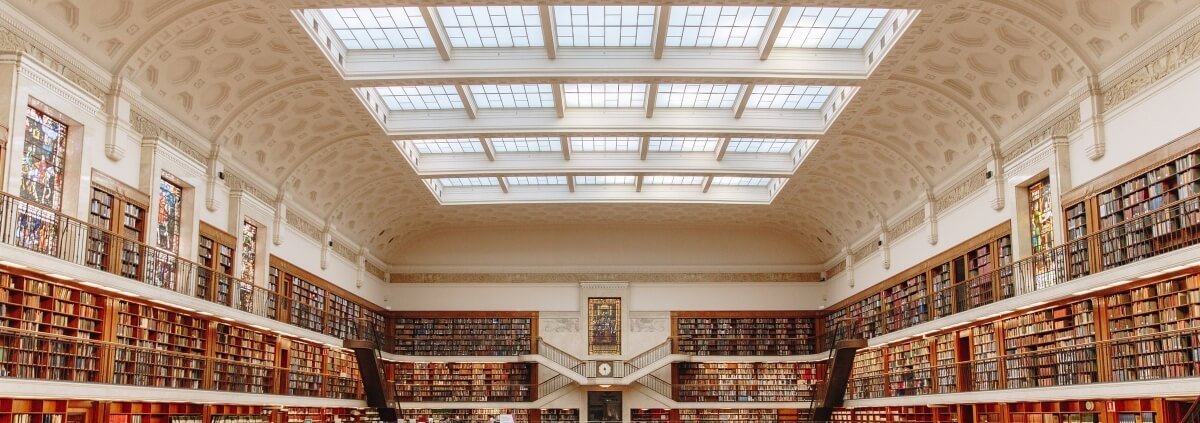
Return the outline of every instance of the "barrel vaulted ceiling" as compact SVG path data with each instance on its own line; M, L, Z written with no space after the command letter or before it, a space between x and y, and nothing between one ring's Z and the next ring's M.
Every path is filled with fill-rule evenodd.
M860 80L835 79L836 85L858 86L858 92L825 132L812 137L820 140L770 204L570 203L442 205L397 149L393 140L353 91L363 83L346 81L296 17L294 10L320 8L444 5L418 0L6 0L111 73L127 77L149 99L258 175L386 261L413 235L453 225L658 224L765 226L784 232L812 252L812 262L823 261L901 212L960 174L990 148L998 148L1090 76L1094 76L1200 4L1200 0L830 0L799 4L765 0L752 5L893 8L921 10L919 15L869 76ZM459 0L459 4L498 4L492 1Z

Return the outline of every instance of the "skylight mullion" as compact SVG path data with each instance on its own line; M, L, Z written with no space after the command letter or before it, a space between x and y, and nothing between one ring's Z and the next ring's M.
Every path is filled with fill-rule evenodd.
M387 107L391 110L435 110L460 109L464 107L455 86L451 85L435 85L431 86L411 86L379 87L375 89Z
M335 8L319 9L318 13L322 16L347 49L399 49L430 48L434 47L431 31L422 18L420 8L414 7L377 7L375 8Z
M456 48L543 47L544 43L540 17L537 6L445 6L437 8L438 15L441 19L443 27L452 46Z
M671 8L665 42L667 46L680 47L757 47L773 9L768 7L718 6L676 6Z
M651 45L653 35L655 6L602 6L572 5L570 6L554 6L554 13L558 44L563 47L585 47L589 46L618 47L645 47Z
M553 88L548 84L483 84L468 86L472 98L476 106L481 109L494 108L547 108L554 107Z
M793 7L784 21L779 37L775 41L775 47L797 48L848 49L861 49L876 30L888 13L888 9L849 8Z

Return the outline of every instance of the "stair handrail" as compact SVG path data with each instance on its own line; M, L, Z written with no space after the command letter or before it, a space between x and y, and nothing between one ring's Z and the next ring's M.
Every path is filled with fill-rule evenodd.
M669 356L673 353L673 344L672 339L668 337L665 341L651 348L624 362L625 370L625 374L631 374L646 367L651 364Z
M641 378L637 379L637 383L641 384L665 397L674 399L672 393L671 384L652 374L648 374Z
M556 374L555 376L538 384L538 398L543 398L547 395L572 384L574 381L565 375L561 374Z
M1200 397L1198 397L1185 412L1181 420L1181 423L1200 423Z
M548 343L542 337L538 337L538 354L574 372L581 374L584 366L586 362Z

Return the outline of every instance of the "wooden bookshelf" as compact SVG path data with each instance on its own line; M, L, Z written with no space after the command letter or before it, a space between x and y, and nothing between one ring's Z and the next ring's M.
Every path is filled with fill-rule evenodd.
M487 423L489 417L494 417L504 414L512 415L516 423L534 423L533 416L537 410L520 409L481 408L477 409L444 409L422 408L401 408L399 415L400 419L414 420L423 416L434 422L450 417L458 416L462 421L470 423Z
M1002 321L1004 349L1005 386L1010 389L1057 386L1096 383L1098 374L1095 344L1097 332L1092 300L1078 302L1032 312Z
M749 311L745 312L727 311L708 312L672 312L672 334L676 353L706 356L764 356L803 355L815 353L817 349L816 320L811 313Z
M514 356L528 354L534 350L534 342L536 338L537 312L400 312L393 315L394 335L394 353L399 355L418 356Z
M816 363L782 362L778 363L676 363L674 370L674 400L681 402L797 402L810 401L814 394L815 385L824 375L823 365Z
M1089 229L1093 227L1091 215L1089 213L1089 206L1090 200L1085 200L1064 209L1063 215L1067 241L1067 264L1068 278L1076 278L1088 275L1093 272L1092 264L1094 260L1091 254L1092 249L1088 242L1071 242L1086 238L1089 234Z
M1014 261L1013 249L1010 235L1005 235L998 238L995 243L996 247L996 261L994 270L995 274L995 284L1001 299L1005 299L1010 298L1016 295L1016 289L1014 275L1014 270L1010 266Z
M324 362L323 347L319 345L297 340L290 340L286 348L288 368L287 391L289 395L314 397L322 395Z
M933 292L933 308L935 317L939 318L948 316L954 313L954 307L955 303L954 294L954 282L951 262L947 262L938 265L931 269L930 274L931 284Z
M680 409L678 413L679 422L709 423L717 421L737 423L774 423L778 422L778 411L773 409Z
M1200 372L1196 365L1200 360L1200 337L1193 332L1171 333L1175 331L1198 327L1200 321L1200 275L1187 275L1145 285L1106 296L1109 337L1112 341L1112 381L1143 380L1197 376Z
M289 322L294 325L321 333L325 332L325 310L327 298L327 293L326 289L296 275L286 273L285 279L290 305L288 309Z
M531 417L531 423L578 423L580 420L580 409L565 408L555 409L557 408L545 409L533 410Z
M203 406L198 404L146 402L113 402L107 404L107 418L100 423L167 423L176 422L181 423L188 422L197 423L202 422Z
M858 399L881 398L886 396L885 356L883 347L872 349L859 350L855 357L852 367L851 375L847 390L847 397L851 399Z
M957 284L955 292L958 301L956 310L960 312L982 306L994 302L996 293L994 276L992 272L994 268L994 253L992 244L986 244L967 253L963 260L964 265L963 270L965 274L958 277L962 282Z
M67 423L69 401L64 400L0 398L0 423Z
M204 385L204 375L208 321L185 313L126 300L118 300L116 304L116 343L134 348L117 348L115 352L114 383L157 387L201 389Z
M936 418L933 408L925 406L910 406L906 407L889 407L887 411L891 416L893 423L924 423L935 422Z
M232 325L225 323L216 323L213 353L216 360L213 365L213 390L255 393L274 393L276 377L276 360L278 349L277 337L271 333Z
M888 391L891 396L898 396L925 395L933 392L933 380L931 365L931 339L918 339L913 341L893 345L888 348Z
M392 364L396 393L396 400L402 402L525 402L534 400L535 392L531 389L536 379L536 363L458 363L399 362Z
M957 367L957 355L956 347L958 338L956 333L951 332L937 335L934 339L935 357L936 393L942 394L959 392Z
M212 302L231 307L233 299L233 290L234 260L237 242L237 238L232 235L204 222L200 222L199 244L197 261L201 268L198 269L197 296Z
M359 322L363 315L363 307L356 303L341 296L334 294L329 294L329 313L332 318L330 323L331 335L343 339L361 339Z
M276 293L279 299L268 296L264 304L267 314L277 316L277 319L309 330L344 339L361 339L373 334L363 333L364 324L369 322L375 326L374 334L378 339L388 336L385 312L382 308L342 288L275 256L271 256L266 284L266 290Z
M857 423L864 423L889 422L889 411L885 408L860 408L854 410L854 421Z
M885 314L886 322L884 332L893 332L925 322L929 320L929 300L927 278L926 273L920 273L882 291L882 300L889 310Z
M668 423L672 422L672 414L670 409L647 409L643 408L641 409L631 409L631 423Z
M346 349L326 348L326 366L325 370L328 380L328 388L324 395L329 398L346 399L354 399L361 398L363 394L363 386L353 351Z
M0 274L0 326L68 337L97 340L101 338L105 314L105 298L86 291L63 284L14 274Z
M999 354L995 327L993 323L986 323L971 328L972 378L974 391L987 391L1000 389L999 378Z

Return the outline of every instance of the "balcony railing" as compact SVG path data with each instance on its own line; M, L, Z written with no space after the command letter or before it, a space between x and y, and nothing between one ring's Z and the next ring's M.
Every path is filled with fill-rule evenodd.
M368 337L381 346L385 330L378 322L365 323L361 316L343 315L312 307L248 281L226 275L175 254L117 234L63 214L52 211L5 193L0 193L0 243L22 248L154 286L332 336L344 338Z

